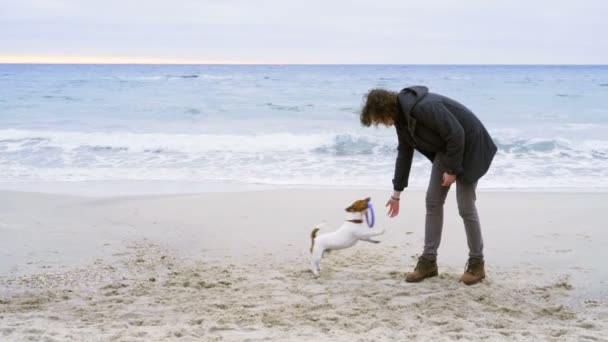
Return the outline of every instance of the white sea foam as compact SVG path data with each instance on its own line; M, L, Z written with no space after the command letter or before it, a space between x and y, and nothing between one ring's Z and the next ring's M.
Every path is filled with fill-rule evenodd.
M169 180L235 182L287 185L330 185L389 186L396 155L396 139L390 135L363 135L352 133L327 132L311 134L277 133L252 135L234 134L217 135L119 132L98 132L94 133L0 129L0 169L4 180L143 180ZM497 138L498 152L491 169L484 181L487 186L502 188L545 187L594 187L595 180L608 177L608 140L573 141L557 137L552 139L533 138L529 139ZM430 164L421 156L417 154L412 167L410 185L421 186L426 185Z

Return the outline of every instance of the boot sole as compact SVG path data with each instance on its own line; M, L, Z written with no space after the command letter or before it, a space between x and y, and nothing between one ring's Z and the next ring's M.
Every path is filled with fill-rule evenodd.
M462 281L463 283L464 284L468 286L474 285L479 283L483 281L484 278L485 280L485 277L483 277L478 280L472 282L468 282Z
M406 277L405 281L409 283L417 283L423 281L424 279L433 277L438 276L438 271L436 271L429 274L424 277L418 279L408 280Z

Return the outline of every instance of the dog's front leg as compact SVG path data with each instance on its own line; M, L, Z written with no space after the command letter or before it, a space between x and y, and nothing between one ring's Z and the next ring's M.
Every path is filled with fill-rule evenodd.
M384 234L385 231L383 227L382 229L369 229L361 232L357 232L356 235L360 240L368 241L372 242L376 240L370 240L370 238L376 236Z

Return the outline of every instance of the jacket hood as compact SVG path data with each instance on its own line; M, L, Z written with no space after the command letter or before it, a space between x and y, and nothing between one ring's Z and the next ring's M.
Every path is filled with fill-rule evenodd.
M412 86L401 90L398 96L399 101L402 113L406 120L406 124L413 137L413 132L415 128L415 119L411 117L410 113L415 105L423 98L428 94L428 88L424 86Z
M404 114L408 117L414 105L428 93L428 88L424 86L412 86L404 89L400 91L399 96L399 101Z

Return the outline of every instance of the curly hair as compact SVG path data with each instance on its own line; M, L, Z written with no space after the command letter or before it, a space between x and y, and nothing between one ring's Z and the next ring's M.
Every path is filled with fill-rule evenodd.
M360 120L362 125L368 127L372 125L386 124L386 119L394 119L398 114L398 92L389 91L384 89L371 89L365 96L366 100L360 114Z

